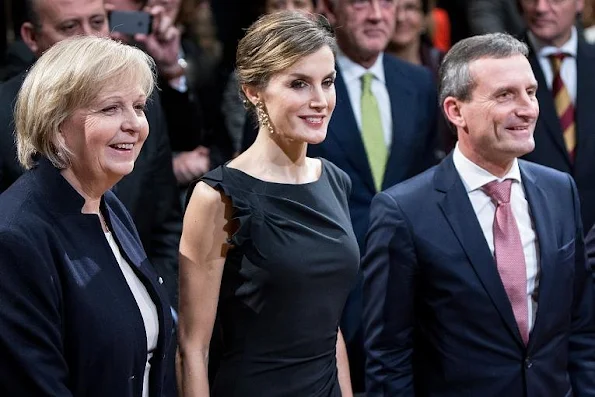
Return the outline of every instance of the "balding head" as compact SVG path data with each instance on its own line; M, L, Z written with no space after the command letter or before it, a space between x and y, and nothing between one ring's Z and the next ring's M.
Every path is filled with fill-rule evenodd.
M109 32L106 12L104 7L103 0L26 0L28 21L24 22L20 29L23 40L36 56L40 56L43 52L58 42L71 36L82 35L108 36Z

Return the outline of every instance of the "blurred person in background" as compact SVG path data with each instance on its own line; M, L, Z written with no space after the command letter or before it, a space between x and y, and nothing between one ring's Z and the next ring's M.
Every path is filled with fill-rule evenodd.
M106 4L113 10L122 11L144 11L153 15L153 31L147 35L136 34L132 37L119 34L118 37L142 48L156 60L159 79L161 102L167 121L171 147L174 156L173 167L176 178L183 192L190 181L200 176L212 166L224 163L231 155L231 145L224 129L217 102L214 98L216 90L211 85L215 79L207 77L213 73L194 37L192 25L198 5L197 0L150 0L146 2L131 0L106 0Z
M162 283L150 264L128 211L110 190L123 177L132 171L150 130L143 110L155 84L152 60L140 50L107 39L89 36L62 41L45 52L27 75L17 98L15 117L19 161L28 171L0 197L0 318L0 343L3 347L0 363L0 394L7 396L108 396L147 397L168 394L164 389L166 363L173 330L169 301Z
M595 80L592 75L595 68L595 46L587 43L576 27L577 16L583 11L584 0L519 0L522 12L527 28L525 39L530 48L529 59L538 83L537 96L541 110L534 134L536 145L535 150L524 157L525 159L569 173L575 180L580 198L583 227L586 232L595 224L595 131L592 127L595 123L595 112L591 111L595 104Z
M581 17L582 25L584 29L583 32L586 41L591 44L595 44L595 0L584 0L585 2L583 11Z
M297 12L285 11L265 15L252 25L238 45L237 71L246 105L259 116L259 135L252 146L229 163L209 172L194 188L186 211L180 251L180 334L179 378L183 396L268 396L348 397L352 395L345 347L338 324L347 296L355 281L359 259L359 251L349 218L348 199L351 184L347 175L327 160L306 157L307 146L324 140L335 103L335 42L328 23L320 17ZM210 393L207 377L211 339L220 339L223 353Z
M432 13L429 0L399 0L396 12L396 22L394 32L385 51L390 54L410 63L428 68L433 75L436 82L438 78L438 71L445 53L434 47L431 39ZM454 148L456 137L444 118L440 113L437 125L441 149L439 156L441 159Z
M163 278L171 300L175 305L177 294L177 253L181 231L181 209L175 178L172 171L172 159L164 116L160 105L158 93L155 90L147 102L146 115L151 131L135 164L134 170L114 186L113 190L132 216L144 248L152 264ZM21 25L21 33L26 46L38 57L56 43L71 36L88 35L107 37L109 33L107 14L102 0L26 0L28 20ZM16 97L27 71L21 73L0 85L0 103L4 109L0 114L0 192L5 190L25 171L17 159L13 133L14 129L13 110Z
M519 8L518 0L470 0L468 7L468 18L472 34L476 35L488 33L495 33L499 32L508 33L514 36L519 36L523 33L525 26Z
M431 21L431 10L429 7L429 0L399 0L396 13L396 22L394 32L385 51L403 60L413 64L425 66L431 70L433 75L437 79L439 69L444 53L433 46L432 42L430 29Z

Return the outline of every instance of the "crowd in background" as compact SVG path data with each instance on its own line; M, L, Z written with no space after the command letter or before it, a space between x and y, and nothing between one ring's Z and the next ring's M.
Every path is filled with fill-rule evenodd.
M439 70L446 52L460 40L474 35L505 31L529 44L531 65L539 84L540 115L535 132L536 149L524 158L569 173L576 183L582 207L582 224L586 235L595 223L595 152L594 113L588 108L595 105L595 50L590 43L595 43L595 0L215 0L11 0L13 37L0 65L0 193L9 188L24 172L16 157L13 111L16 97L28 69L54 44L72 35L113 36L145 51L155 60L158 89L151 94L146 110L150 134L132 172L111 189L129 211L149 260L163 280L176 317L178 294L178 252L188 186L205 173L237 157L255 141L258 127L257 109L250 109L241 95L235 64L237 44L248 26L260 16L288 8L324 14L336 29L338 51L337 104L326 142L309 148L308 154L328 159L348 174L353 185L348 207L360 252L364 253L371 201L375 194L424 171L446 157L456 147L456 134L437 103ZM344 310L341 325L350 360L351 378L355 392L364 392L364 363L360 274ZM371 88L378 100L380 151L364 140L355 145L349 135L367 122L356 109L359 105L361 68L374 72ZM145 10L153 15L151 34L128 37L110 31L107 17L110 10ZM390 31L388 41L366 42L359 30L363 23ZM552 88L559 81L566 87L572 121L565 120ZM353 20L339 10L342 3L375 9L361 21ZM549 59L553 47L564 47L566 60L556 67ZM531 21L544 15L555 20L549 29ZM393 13L383 10L397 3ZM560 43L560 37L572 38Z

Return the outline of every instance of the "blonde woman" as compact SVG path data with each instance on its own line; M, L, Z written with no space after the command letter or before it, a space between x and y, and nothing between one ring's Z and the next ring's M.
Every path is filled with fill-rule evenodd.
M172 320L165 290L149 263L129 214L110 189L124 176L130 173L149 132L144 112L145 103L154 86L153 61L140 50L105 38L82 37L63 41L50 48L35 64L24 81L16 103L15 120L19 162L29 170L0 197L0 347L0 396L109 396L142 397L162 395L168 348L172 338Z

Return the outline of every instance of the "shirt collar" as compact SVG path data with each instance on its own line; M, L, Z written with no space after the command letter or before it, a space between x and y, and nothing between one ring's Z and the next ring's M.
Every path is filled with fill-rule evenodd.
M386 83L383 65L383 53L381 52L373 65L367 69L352 60L339 50L337 57L337 64L339 65L343 78L348 86L352 81L360 81L362 76L367 72L371 72L374 76L374 78L379 80L384 84Z
M540 57L547 57L552 54L558 53L560 52L568 54L575 58L577 54L578 40L577 28L573 26L571 31L571 35L568 41L558 48L554 46L548 45L545 44L541 41L530 31L526 32L531 45L534 49L536 54Z
M464 156L460 150L457 143L453 152L453 160L455 167L459 174L467 192L468 193L479 189L486 184L495 180L502 181L506 179L511 179L520 183L521 181L521 176L518 161L515 157L511 168L504 177L499 178L488 171L482 168Z

